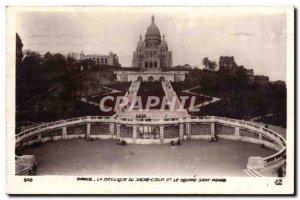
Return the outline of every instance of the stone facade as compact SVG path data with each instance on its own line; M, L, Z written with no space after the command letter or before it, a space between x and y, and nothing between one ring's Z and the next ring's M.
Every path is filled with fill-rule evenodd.
M219 70L224 71L230 70L234 69L238 67L237 64L236 64L233 56L220 56L219 61Z
M143 41L141 35L139 41L137 45L136 51L133 52L133 56L132 65L133 67L137 67L143 70L156 70L164 68L172 67L172 52L168 50L168 46L164 35L162 41L161 38L160 32L154 21L154 16L152 16L152 21L151 25L147 28L147 31L145 35L145 40Z
M118 81L133 81L137 80L144 81L158 81L165 80L175 82L184 81L186 76L187 71L164 71L164 69L171 68L173 65L172 52L168 50L168 45L165 39L165 35L161 38L160 32L154 21L154 16L152 16L152 21L150 25L147 29L144 41L141 35L135 51L133 52L132 67L138 70L134 71L116 71L115 73Z
M75 59L76 61L80 61L88 59L89 60L93 60L96 64L101 65L115 66L119 64L118 57L115 53L111 52L107 55L95 54L84 54L83 52L79 53L75 52L73 52L66 55L69 57L71 57Z
M182 71L178 71L160 72L156 72L154 71L150 72L148 71L144 72L124 71L118 71L114 73L117 75L117 80L120 81L136 81L134 80L149 81L149 80L156 81L166 80L168 81L175 82L184 81L186 76L186 72Z

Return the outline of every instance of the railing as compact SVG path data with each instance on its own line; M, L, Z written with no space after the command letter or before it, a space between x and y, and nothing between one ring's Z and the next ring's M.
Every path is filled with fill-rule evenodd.
M262 158L266 166L284 157L286 153L286 141L282 136L275 132L262 126L248 122L243 120L239 120L222 117L214 116L191 116L182 118L152 119L139 119L125 118L123 117L119 118L112 116L113 117L101 116L85 116L83 117L73 118L49 123L40 125L29 129L22 132L16 135L15 138L17 143L28 137L36 135L50 129L55 129L60 128L71 125L91 122L118 123L123 123L136 125L143 124L176 124L180 123L203 122L215 123L216 122L225 124L231 126L245 128L255 131L274 142L274 144L279 146L280 150L276 153L268 157Z

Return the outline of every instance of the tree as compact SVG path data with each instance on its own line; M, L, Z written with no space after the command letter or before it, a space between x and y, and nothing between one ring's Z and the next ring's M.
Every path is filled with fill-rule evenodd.
M16 63L17 67L21 64L23 56L22 47L23 49L23 44L21 39L19 35L18 34L17 32L16 34Z
M18 67L16 73L16 89L17 93L16 96L16 100L17 106L30 98L31 98L38 94L45 89L45 81L42 75L41 65L42 61L41 55L37 53L32 51L26 51L24 52L25 56L22 62Z
M66 60L67 64L68 67L71 68L75 66L76 62L76 61L73 57L67 56Z
M202 63L204 65L205 69L212 71L215 71L217 66L217 63L214 61L209 60L208 57L204 57L206 58L203 58Z
M214 71L216 70L217 64L215 61L209 61L209 65L207 66L209 66L209 70Z
M207 70L209 67L209 61L208 57L204 57L206 58L203 58L202 63Z

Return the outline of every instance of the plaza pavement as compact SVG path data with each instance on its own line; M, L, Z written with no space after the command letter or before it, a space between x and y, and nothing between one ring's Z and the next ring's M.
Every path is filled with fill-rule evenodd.
M112 140L102 140L88 141L84 139L73 139L53 142L44 144L39 147L25 150L23 154L35 155L38 163L38 175L74 175L79 176L88 175L111 176L178 176L191 177L195 176L200 177L237 176L247 177L243 170L246 168L247 161L249 156L259 156L266 157L276 152L270 149L262 149L259 145L238 141L224 140L220 140L216 143L210 143L206 140L197 140L185 141L179 146L172 146L168 144L154 145L130 145L124 146L116 145L116 141Z

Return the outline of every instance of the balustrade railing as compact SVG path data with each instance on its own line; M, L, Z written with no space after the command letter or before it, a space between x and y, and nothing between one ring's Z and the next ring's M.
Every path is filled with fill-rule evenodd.
M269 129L262 126L241 120L231 119L223 117L213 116L195 116L180 118L153 119L137 119L127 118L121 117L121 118L105 116L85 116L83 117L73 118L44 124L31 128L20 133L15 136L15 139L19 142L26 138L27 135L31 137L36 134L42 133L43 131L48 130L52 128L57 128L66 126L71 125L90 122L113 122L117 123L121 121L126 122L135 123L139 124L140 123L148 123L150 122L154 124L168 123L172 123L176 122L180 123L193 122L213 122L211 123L219 122L234 126L247 128L252 129L256 131L271 140L275 145L279 145L281 148L278 152L270 156L263 158L265 165L266 166L284 156L286 152L286 141L282 136L275 132Z

